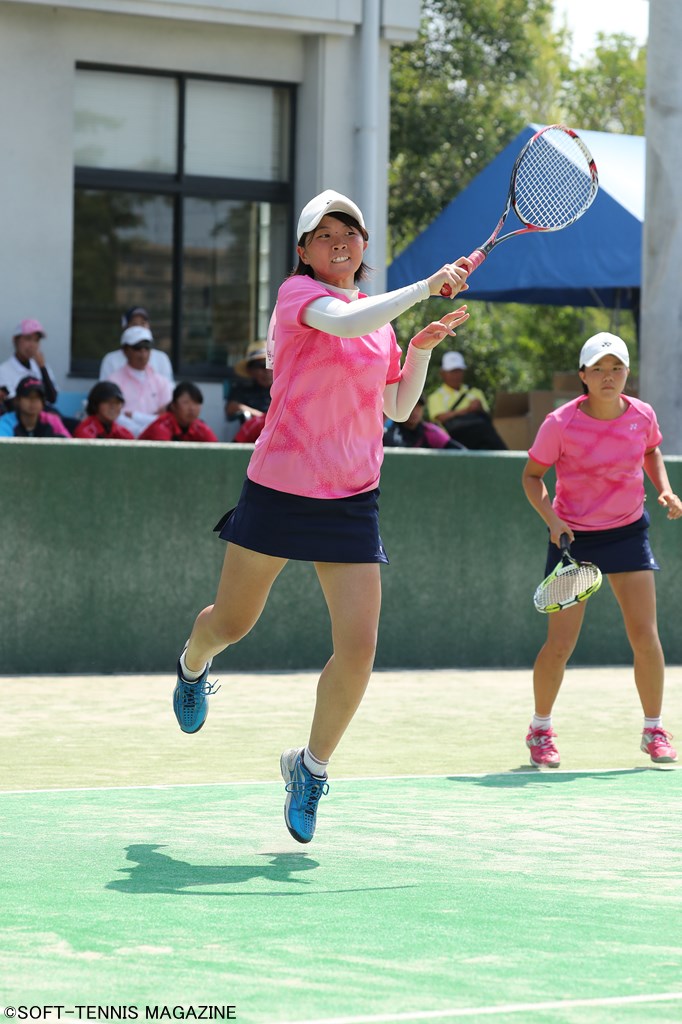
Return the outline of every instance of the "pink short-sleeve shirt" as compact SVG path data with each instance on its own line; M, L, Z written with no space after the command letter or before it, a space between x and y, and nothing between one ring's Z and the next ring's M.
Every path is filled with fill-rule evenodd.
M371 490L378 485L383 455L383 398L385 385L401 380L400 349L390 324L357 338L339 338L306 326L301 319L306 305L320 297L329 295L349 301L345 296L329 291L321 282L298 274L287 279L279 290L271 404L246 474L253 482L276 490L317 498L341 498Z
M643 478L643 463L645 452L659 445L662 437L654 411L651 406L633 397L623 395L628 407L622 415L612 420L596 420L580 410L586 396L581 396L550 413L544 421L529 452L530 458L542 465L555 467L556 483L553 507L559 517L575 530L584 531L608 529L627 525L638 520L643 513L645 494Z

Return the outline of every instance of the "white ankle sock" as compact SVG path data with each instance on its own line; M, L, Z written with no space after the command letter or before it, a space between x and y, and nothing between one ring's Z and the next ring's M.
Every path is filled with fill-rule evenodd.
M185 660L186 648L185 648L180 656L179 660L181 673L184 681L191 683L198 681L206 670L210 665L210 661L198 672L195 671L188 668Z
M548 716L540 716L534 713L531 723L531 727L536 730L548 731L552 729L552 718L551 714Z
M311 753L307 745L303 752L303 763L307 770L313 775L317 777L326 777L328 768L329 760L324 761L319 759Z
M643 730L649 731L657 728L660 729L662 728L662 720L661 716L655 717L646 717L645 715Z

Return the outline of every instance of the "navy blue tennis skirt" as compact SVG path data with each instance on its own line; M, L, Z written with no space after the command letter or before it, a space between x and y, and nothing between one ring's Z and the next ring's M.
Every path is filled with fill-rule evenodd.
M660 570L649 543L648 530L650 519L646 509L641 518L635 522L622 527L595 531L574 531L575 539L571 545L570 554L578 561L592 562L598 566L604 575L643 570ZM545 575L549 575L561 558L561 553L558 547L549 541Z
M272 556L296 560L351 563L389 563L379 532L378 505L379 489L339 499L318 499L282 492L259 485L247 478L244 483L238 505L224 515L214 529L223 540Z

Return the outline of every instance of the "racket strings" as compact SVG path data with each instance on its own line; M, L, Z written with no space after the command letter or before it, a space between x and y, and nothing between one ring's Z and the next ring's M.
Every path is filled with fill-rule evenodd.
M537 608L547 608L553 606L567 606L592 592L601 582L601 575L598 569L590 564L571 565L567 567L561 567L555 576L551 577L538 588L535 597L535 603Z
M589 207L597 191L597 183L589 153L579 139L560 128L547 130L532 141L518 167L514 190L514 209L524 223L547 230L563 228L573 222Z

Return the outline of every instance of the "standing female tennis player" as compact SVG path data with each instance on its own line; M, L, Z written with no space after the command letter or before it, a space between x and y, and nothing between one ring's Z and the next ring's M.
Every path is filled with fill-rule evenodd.
M682 517L682 503L671 489L659 446L662 437L652 407L623 393L629 371L629 352L623 340L603 332L590 338L581 348L579 373L585 394L549 414L539 429L522 476L526 496L550 529L550 542L545 574L549 574L560 559L559 538L563 532L570 536L572 557L596 564L607 577L619 605L634 656L635 681L645 718L640 748L655 762L674 762L677 757L661 719L664 678L664 658L658 634L653 570L659 569L648 540L649 515L644 509L644 470L658 493L658 503L667 509L668 520ZM586 605L578 604L548 616L548 635L534 665L535 712L526 739L532 765L556 767L561 763L552 726L552 709L562 683L565 667L578 639ZM556 494L552 504L542 478L550 466L556 466Z
M273 583L289 559L313 561L330 614L334 652L321 674L308 746L283 752L280 767L286 785L285 820L292 837L305 844L313 838L318 801L327 790L327 764L361 701L371 673L376 647L381 588L379 564L387 562L378 527L378 484L383 452L383 413L397 421L405 420L422 392L431 350L469 316L463 306L425 327L411 341L401 370L401 352L389 321L448 284L454 294L466 289L467 259L446 265L426 280L373 298L361 295L356 285L368 271L363 260L368 238L361 210L345 196L329 189L308 202L298 221L298 266L280 288L277 300L272 399L263 431L257 441L237 507L225 515L216 528L228 545L215 603L200 612L180 660L173 708L183 732L197 732L205 722L212 685L207 680L212 657L250 632L262 612Z

